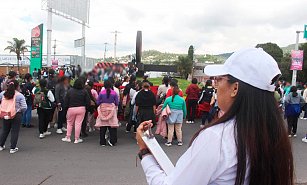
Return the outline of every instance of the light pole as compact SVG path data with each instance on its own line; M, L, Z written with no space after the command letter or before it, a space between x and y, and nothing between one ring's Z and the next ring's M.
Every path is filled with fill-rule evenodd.
M296 38L295 50L298 50L299 46L299 34L305 32L303 31L296 31L296 35L297 33ZM292 86L296 86L297 72L297 70L293 70L292 79Z
M106 43L108 42L104 43L105 47L104 54L104 62L106 59L106 54L107 48L106 50L108 43Z

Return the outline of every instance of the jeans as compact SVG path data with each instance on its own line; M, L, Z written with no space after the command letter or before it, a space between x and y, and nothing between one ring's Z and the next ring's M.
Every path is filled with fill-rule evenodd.
M62 111L59 110L58 113L58 127L56 128L61 129L63 128L63 124L66 123L66 116L67 112L65 108L62 107Z
M51 109L45 109L39 108L37 109L39 124L39 133L42 134L45 132L47 132L48 126L49 123L52 118L53 114L52 115L53 110Z
M104 126L100 127L100 145L106 145L106 142L105 135L108 128L110 135L110 142L113 146L114 145L117 143L117 128L112 128L108 126Z
M3 123L2 133L0 139L0 146L3 147L10 132L11 132L11 149L15 149L16 147L19 135L20 125L21 120L22 116L22 113L17 113L14 119L6 120L4 118Z
M188 100L187 111L187 115L188 121L194 121L196 113L196 109L197 103L198 100L194 99L190 99Z
M288 133L289 135L294 134L296 134L297 130L298 117L296 116L289 116L287 117L288 129Z
M207 119L209 124L212 120L212 117L209 112L203 111L202 118L202 124L203 126L206 122Z
M20 122L26 126L30 126L31 125L32 111L32 103L31 105L27 105L27 109L26 110L23 114L22 118L22 122Z
M304 118L307 118L307 105L306 105L303 107L304 111Z

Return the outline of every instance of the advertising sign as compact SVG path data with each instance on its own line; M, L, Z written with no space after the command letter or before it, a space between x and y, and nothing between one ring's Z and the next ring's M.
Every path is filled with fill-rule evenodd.
M54 59L52 61L52 68L54 69L58 68L58 60Z
M292 49L291 54L292 61L290 70L302 70L303 66L303 50L293 50Z
M31 51L30 58L31 56L30 68L30 72L31 74L34 69L34 68L39 69L41 69L42 65L42 56L43 38L43 24L41 24L36 27L32 29L31 34Z

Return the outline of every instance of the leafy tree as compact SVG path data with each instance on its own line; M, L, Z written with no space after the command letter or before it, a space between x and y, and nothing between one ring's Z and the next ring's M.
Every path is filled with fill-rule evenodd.
M180 73L182 77L182 78L186 79L188 78L188 74L191 72L192 68L192 60L187 56L179 56L178 58L177 67L178 65L178 70Z
M188 58L191 60L195 59L194 58L194 49L193 45L191 45L188 50Z
M20 73L19 68L19 61L21 57L21 54L25 54L23 53L28 51L27 47L29 47L25 45L25 40L23 39L20 40L16 38L13 38L13 41L8 41L9 45L3 50L9 50L10 53L15 53L17 58L17 61L18 73Z
M303 50L303 69L300 71L298 71L297 76L297 81L303 82L306 83L307 81L307 43L303 43L305 44L301 44L299 47L299 50Z
M270 43L258 44L257 43L256 48L261 48L269 54L275 59L277 63L280 63L283 57L283 52L281 48L280 48L277 44L273 43L268 42Z
M285 54L283 58L282 58L280 63L278 63L278 65L280 69L282 74L281 79L286 81L290 82L292 77L292 71L290 70L291 60L291 56L288 52L287 54Z

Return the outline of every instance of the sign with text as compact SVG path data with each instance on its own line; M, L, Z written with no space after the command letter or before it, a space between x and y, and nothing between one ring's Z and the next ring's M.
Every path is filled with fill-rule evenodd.
M304 38L307 39L307 25L304 25Z
M292 49L291 54L292 61L290 70L302 70L303 66L303 50L293 50Z
M32 29L31 34L31 51L30 58L31 56L30 69L30 74L35 68L37 69L41 69L42 67L42 58L43 32L43 24L41 24L36 27Z

